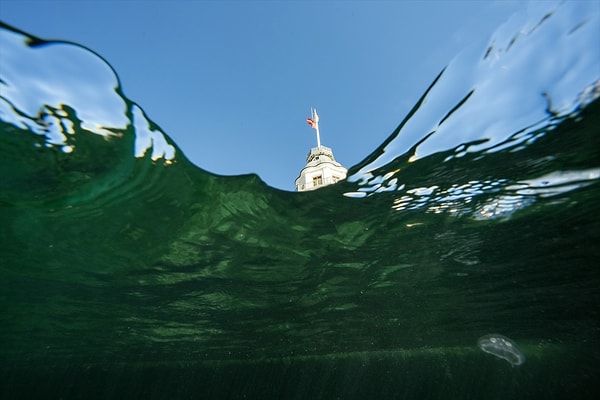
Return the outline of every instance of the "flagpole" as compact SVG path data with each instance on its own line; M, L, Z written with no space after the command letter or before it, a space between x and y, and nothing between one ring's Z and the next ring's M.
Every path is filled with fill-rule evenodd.
M320 140L320 135L318 121L318 116L315 109L313 107L312 112L313 121L315 121L315 127L317 139L317 147L319 148L321 147Z

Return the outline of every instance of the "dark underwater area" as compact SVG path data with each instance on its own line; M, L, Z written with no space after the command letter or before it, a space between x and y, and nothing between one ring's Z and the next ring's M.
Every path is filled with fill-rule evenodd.
M74 196L19 200L1 207L3 272L2 388L4 398L369 398L482 398L574 398L592 398L597 394L598 358L598 235L599 229L597 184L547 200L541 199L505 220L479 221L470 216L451 216L415 211L394 212L395 192L357 200L343 197L344 183L303 195L271 190L255 177L216 178L182 162L162 170L153 190L143 189L135 177L144 177L153 164L150 160L133 160L118 193L101 193L91 202L77 203ZM553 139L583 143L597 157L598 102L585 109L580 122L568 121L530 148L552 146L558 160L571 166L584 161ZM478 337L498 331L514 340L528 360L517 368L478 349ZM444 173L435 159L423 166L421 179L431 183L451 179L459 164ZM485 176L497 171L507 177L506 165L492 163ZM525 152L520 161L536 159L535 152ZM47 184L65 185L48 177Z
M292 193L271 188L254 175L227 177L211 174L190 163L172 140L121 92L119 81L102 59L75 44L45 42L2 24L2 48L10 57L0 64L0 174L0 397L8 399L48 398L63 399L177 398L252 399L592 399L600 393L599 268L600 89L597 56L584 57L597 42L598 15L585 24L569 19L569 9L536 19L528 36L501 36L475 58L458 59L443 70L387 140L348 173L348 180L312 192ZM100 72L90 85L102 82L109 113L96 103L56 100L54 93L27 86L32 80L18 64L41 51L48 61L58 50L82 54L81 62ZM470 67L474 76L493 65L490 53L516 60L520 45L540 66L520 69L517 61L506 86L495 70L450 91L446 85ZM544 74L557 58L585 84L566 83ZM58 87L64 72L50 73L51 61L34 72ZM508 345L483 349L480 338L506 338ZM486 87L500 79L503 91L494 86L486 98ZM552 45L538 50L540 37Z

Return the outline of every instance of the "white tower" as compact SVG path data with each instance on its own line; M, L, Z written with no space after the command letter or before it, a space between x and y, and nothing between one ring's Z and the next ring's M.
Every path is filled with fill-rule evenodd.
M295 181L296 191L305 191L312 190L335 183L346 178L347 173L347 169L335 160L332 149L320 145L320 136L318 124L319 118L316 109L311 109L312 118L307 118L307 121L312 128L316 130L317 142L317 147L311 149L307 157L306 166L301 170L300 175Z

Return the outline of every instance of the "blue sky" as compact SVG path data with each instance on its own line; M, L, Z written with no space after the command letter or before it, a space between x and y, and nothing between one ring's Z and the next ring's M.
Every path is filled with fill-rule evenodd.
M319 110L322 145L332 147L337 160L347 167L354 165L371 153L397 126L441 70L463 49L474 43L487 40L497 27L525 5L512 1L200 1L195 0L155 1L52 1L2 0L0 4L0 20L41 38L73 41L89 48L103 56L118 72L126 96L140 105L151 119L171 137L193 163L210 172L223 175L256 173L269 185L286 190L294 190L294 181L305 164L306 153L317 144L314 132L305 122L312 106Z

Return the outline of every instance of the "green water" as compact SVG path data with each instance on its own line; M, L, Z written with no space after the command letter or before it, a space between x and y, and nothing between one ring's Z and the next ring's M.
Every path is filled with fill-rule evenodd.
M381 148L349 171L350 180L314 192L290 193L269 188L257 176L216 177L191 164L166 136L163 156L140 153L136 105L122 97L131 124L102 133L91 131L77 106L44 104L41 114L26 112L6 84L0 134L0 398L246 398L335 399L396 398L525 399L596 398L600 374L599 271L600 106L597 80L588 87L588 100L561 114L547 113L541 122L516 131L489 147L463 153L464 149L484 143L475 136L453 140L445 149L415 159L432 140L427 131L404 152L390 153L389 148L437 98L434 82L427 103L421 101ZM513 342L525 362L517 366L478 348L478 338L490 334L503 335Z

